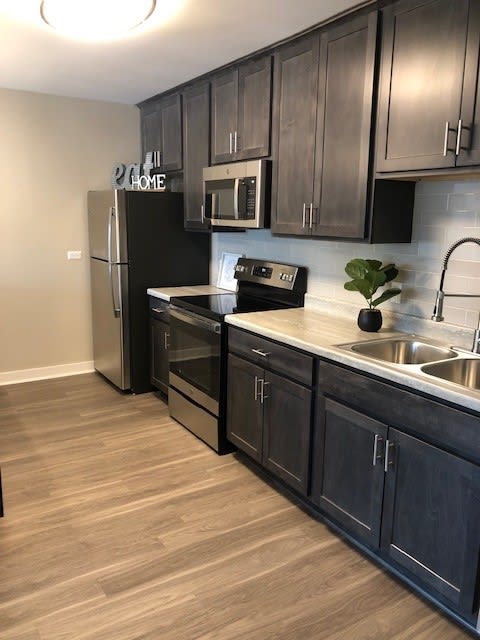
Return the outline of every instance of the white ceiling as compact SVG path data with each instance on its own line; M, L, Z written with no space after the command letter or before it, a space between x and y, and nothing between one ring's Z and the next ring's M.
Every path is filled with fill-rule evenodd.
M0 87L116 102L135 103L295 33L357 4L359 0L159 0L153 20L124 39L106 43L79 42L63 38L40 21L39 13L40 0L0 0Z

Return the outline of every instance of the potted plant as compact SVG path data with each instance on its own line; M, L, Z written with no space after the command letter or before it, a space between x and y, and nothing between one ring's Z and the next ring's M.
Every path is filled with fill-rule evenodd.
M393 263L383 265L381 261L356 258L348 262L344 270L351 279L344 284L345 289L351 291L357 291L363 295L367 301L369 308L362 308L359 313L357 322L360 329L364 331L375 332L381 328L382 324L382 318L381 311L375 307L397 295L402 291L398 288L390 288L384 291L377 298L373 299L373 297L379 288L392 281L398 276L398 270Z

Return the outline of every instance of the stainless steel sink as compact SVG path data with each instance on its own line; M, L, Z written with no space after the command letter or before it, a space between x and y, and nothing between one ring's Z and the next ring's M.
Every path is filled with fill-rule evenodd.
M480 358L464 358L452 361L439 362L422 366L421 369L426 374L475 390L480 390Z
M353 351L357 353L374 359L402 365L419 365L457 357L457 353L451 349L426 343L414 338L394 338L389 339L355 343L347 346Z

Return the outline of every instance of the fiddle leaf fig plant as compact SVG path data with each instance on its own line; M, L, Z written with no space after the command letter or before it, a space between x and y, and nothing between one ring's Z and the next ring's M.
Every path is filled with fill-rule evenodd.
M383 265L381 261L356 258L348 262L344 270L351 279L344 284L345 289L351 291L357 291L363 295L367 301L369 308L373 309L382 303L401 293L401 289L392 287L384 291L374 300L374 296L379 288L392 281L398 276L398 270L395 264L391 263Z

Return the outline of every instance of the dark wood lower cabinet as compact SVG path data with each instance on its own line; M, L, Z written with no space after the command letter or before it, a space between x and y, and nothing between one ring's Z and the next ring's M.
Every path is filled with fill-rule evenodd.
M332 516L350 532L369 545L378 549L380 541L384 480L384 450L388 429L386 425L330 399L325 399L325 411L319 412L315 446L315 464L317 471L312 480L312 500L327 513Z
M312 394L311 390L291 381L267 371L264 376L264 418L263 441L263 465L301 493L308 494L310 440L312 407Z
M158 389L166 393L168 392L169 376L169 324L155 319L150 319L151 339L151 383Z
M226 427L228 440L304 496L308 494L310 473L310 448L313 394L311 389L267 369L268 363L263 367L230 353L228 357L228 382ZM237 340L244 335L250 335L232 330L230 334L230 344L236 348L245 346ZM273 342L265 341L267 352L273 352L276 346ZM295 350L283 347L284 351L299 354ZM286 362L289 362L289 354L285 353Z
M260 463L262 456L262 440L263 406L259 401L258 396L259 385L258 380L262 379L263 369L247 361L229 354L228 365L228 389L227 412L227 436L230 441Z
M480 539L480 467L395 429L389 429L388 444L390 450L388 470L385 475L386 479L382 533L382 551L392 560L438 594L462 614L472 615L474 611L475 595L479 565Z

